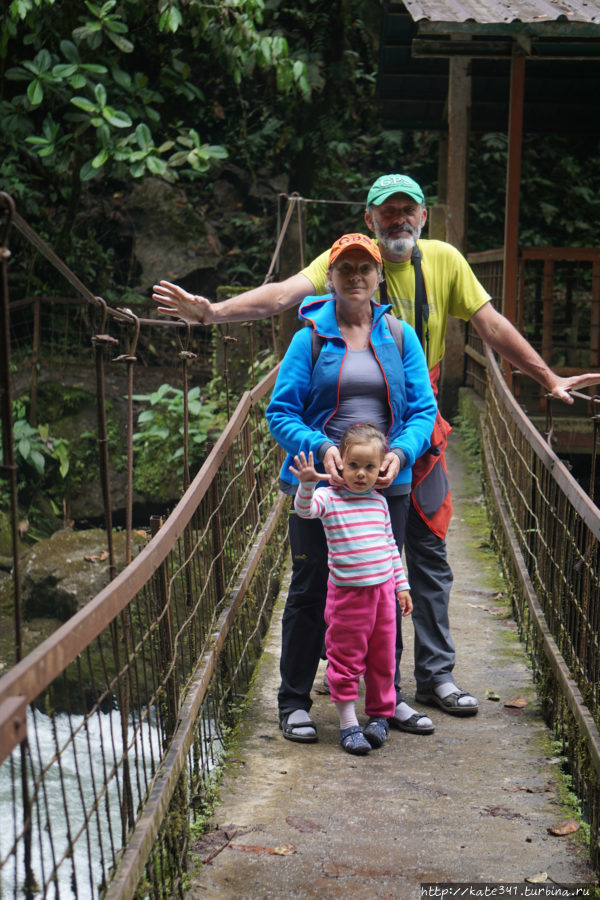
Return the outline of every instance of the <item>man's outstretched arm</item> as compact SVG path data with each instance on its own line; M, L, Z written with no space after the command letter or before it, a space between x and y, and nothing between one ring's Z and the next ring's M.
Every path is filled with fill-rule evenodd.
M157 311L192 323L215 324L226 322L241 322L261 319L276 315L299 303L307 296L314 294L314 285L304 274L298 273L281 282L267 283L226 300L214 303L199 295L193 295L176 285L164 280L153 287L152 299L159 304Z
M488 302L473 315L471 320L482 340L523 373L534 379L555 397L569 403L573 403L573 399L567 392L600 383L600 373L591 373L568 377L560 377L551 370L541 357L513 325Z

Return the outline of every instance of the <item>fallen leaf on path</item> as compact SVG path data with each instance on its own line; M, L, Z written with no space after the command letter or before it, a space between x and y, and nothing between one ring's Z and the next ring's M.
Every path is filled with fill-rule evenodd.
M277 855L286 856L296 853L296 848L292 845L283 845L275 847L237 844L228 844L229 848L237 851L249 853L255 853L259 855Z
M517 697L505 702L504 705L505 707L522 708L526 707L528 705L528 701L522 697Z
M555 827L551 827L547 828L547 832L556 836L564 836L576 832L580 826L576 821L571 819L571 820L566 821Z
M531 883L544 883L548 880L548 876L546 872L541 872L524 878L525 881Z

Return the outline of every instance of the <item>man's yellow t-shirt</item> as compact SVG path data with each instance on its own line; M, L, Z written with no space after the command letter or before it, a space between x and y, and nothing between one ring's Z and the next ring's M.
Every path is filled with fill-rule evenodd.
M452 316L468 321L474 313L490 300L490 296L475 276L463 255L450 244L442 241L424 239L417 242L422 254L422 269L429 308L429 323L428 364L431 369L443 358L445 350L445 339L448 316ZM414 267L410 261L398 263L383 261L389 302L396 316L414 326L414 310L415 284ZM325 251L301 271L313 284L317 296L328 292L327 277L329 251ZM378 291L375 299L379 299Z

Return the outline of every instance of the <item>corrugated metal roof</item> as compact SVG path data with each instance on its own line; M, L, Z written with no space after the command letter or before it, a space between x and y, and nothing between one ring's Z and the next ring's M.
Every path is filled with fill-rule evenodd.
M493 24L520 22L526 24L537 24L557 22L565 22L600 25L600 3L587 0L403 0L406 7L415 23L424 20L439 22Z
M425 129L446 127L449 61L453 48L463 46L462 54L468 59L472 83L470 118L472 132L505 131L508 122L509 86L513 39L526 59L524 122L528 133L586 134L597 140L600 133L600 22L574 22L563 18L537 24L508 19L519 10L524 16L525 0L504 0L502 7L506 20L489 22L489 10L502 8L497 0L420 0L386 0L379 59L378 90L385 128ZM587 5L589 19L600 17L600 0L595 0ZM478 21L447 21L460 8L462 16L478 17ZM483 53L501 42L506 48L505 56ZM416 15L437 15L441 18L415 20ZM534 5L538 16L544 9L541 0ZM530 52L526 53L522 37L530 41ZM559 8L558 0L552 0L553 16ZM417 43L427 52L413 53Z

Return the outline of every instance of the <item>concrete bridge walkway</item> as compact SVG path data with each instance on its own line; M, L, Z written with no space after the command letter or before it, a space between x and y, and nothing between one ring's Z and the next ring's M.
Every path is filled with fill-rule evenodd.
M318 724L320 741L312 746L284 741L276 723L280 625L285 589L277 606L265 652L236 743L231 752L209 833L192 845L190 900L226 898L384 898L398 900L420 897L422 883L489 883L488 896L557 897L560 885L585 885L596 881L587 865L581 832L559 837L548 832L574 816L559 780L560 762L538 708L531 674L502 590L498 561L487 545L488 528L481 504L479 475L469 472L459 438L452 434L449 459L455 511L447 545L455 577L451 614L457 653L456 681L479 697L480 711L476 717L461 720L432 709L436 732L430 736L415 736L393 731L386 745L364 757L351 757L339 748L337 716L329 697L315 691L311 715ZM403 672L409 701L414 697L411 635L408 627ZM487 896L470 887L460 896ZM322 686L322 669L314 685ZM362 696L357 707L362 718Z

